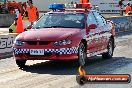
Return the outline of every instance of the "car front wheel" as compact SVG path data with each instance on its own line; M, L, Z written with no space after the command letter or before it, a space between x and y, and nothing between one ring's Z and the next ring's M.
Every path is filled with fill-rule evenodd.
M107 52L103 54L102 55L103 60L104 59L108 59L112 58L114 49L114 44L112 43L114 43L112 39L110 39L107 47L108 52Z
M23 68L25 67L26 60L16 60L16 65L17 63L18 67Z
M87 56L86 53L86 48L84 44L82 43L80 43L78 51L78 56L79 64L80 66L84 66L85 64L85 60Z

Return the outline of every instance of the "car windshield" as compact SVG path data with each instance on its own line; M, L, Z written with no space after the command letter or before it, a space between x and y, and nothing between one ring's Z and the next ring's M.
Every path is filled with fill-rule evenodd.
M56 13L51 13L53 14L49 13L51 14L45 14L33 25L33 29L48 28L79 28L83 29L84 27L84 14L82 13L75 13L77 14L71 13L72 14L68 13L67 14L65 13L58 13L60 14Z

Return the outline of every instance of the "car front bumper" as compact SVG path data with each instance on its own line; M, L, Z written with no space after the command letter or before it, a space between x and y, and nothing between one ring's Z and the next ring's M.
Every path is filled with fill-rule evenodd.
M30 60L73 60L78 58L78 47L67 47L69 48L65 48L51 49L52 48L43 49L44 51L44 55L31 55L30 52L31 49L21 48L13 48L13 52L15 59L19 59Z

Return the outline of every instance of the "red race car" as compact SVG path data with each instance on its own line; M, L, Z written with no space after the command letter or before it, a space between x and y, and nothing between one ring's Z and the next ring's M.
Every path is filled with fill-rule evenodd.
M52 7L53 11L46 13L36 22L30 30L22 33L17 36L14 42L13 49L14 57L16 61L16 64L20 67L24 67L27 60L73 60L77 59L78 60L80 65L84 65L85 63L85 59L90 56L94 56L100 54L101 54L103 58L112 58L115 44L114 43L114 35L115 35L113 23L111 21L107 21L104 17L97 12L93 10L91 10L91 5L89 4L81 4L75 5L80 8L68 9L61 9L59 8L63 6L61 4L54 4L50 7Z

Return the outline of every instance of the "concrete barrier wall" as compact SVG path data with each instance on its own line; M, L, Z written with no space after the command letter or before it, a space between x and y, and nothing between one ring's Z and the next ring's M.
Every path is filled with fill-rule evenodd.
M8 27L13 23L16 16L15 14L0 14L0 27ZM29 20L25 21L24 26L25 27L26 27L31 24L27 21ZM40 17L45 13L43 12L41 12L39 13Z
M16 16L15 14L0 14L0 27L8 27L13 23Z
M8 33L4 34L0 34L0 55L1 53L12 52L12 46L14 42L15 37L19 34L17 33L13 33L11 34Z
M124 32L128 31L132 31L132 16L121 16L119 17L120 16L116 17L106 18L113 21L115 25L116 33Z

